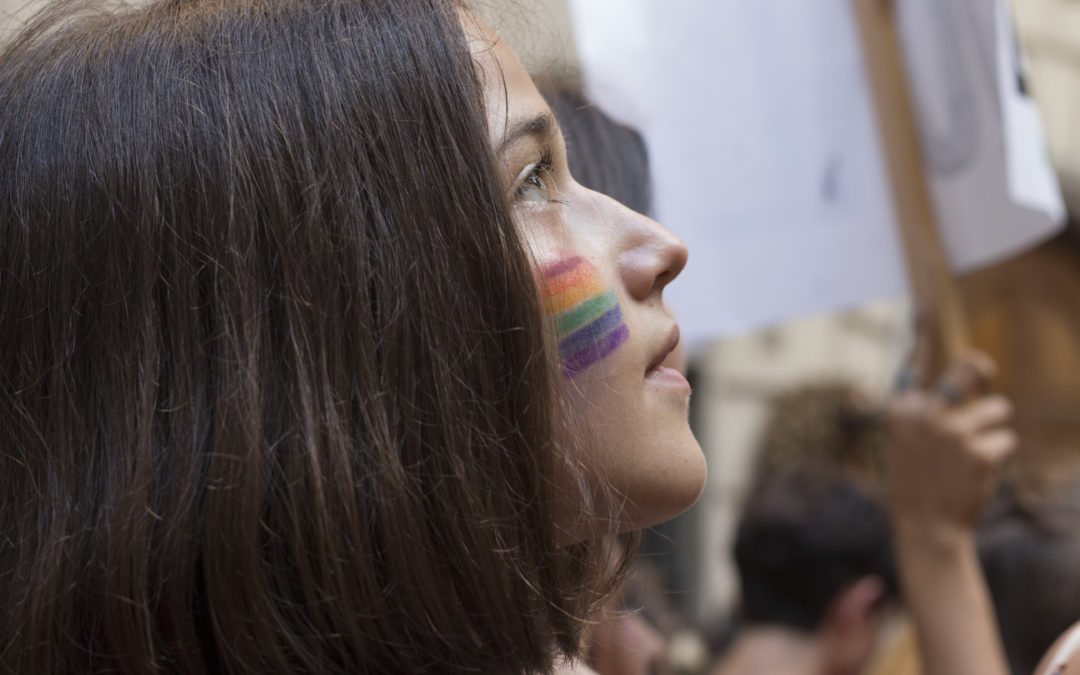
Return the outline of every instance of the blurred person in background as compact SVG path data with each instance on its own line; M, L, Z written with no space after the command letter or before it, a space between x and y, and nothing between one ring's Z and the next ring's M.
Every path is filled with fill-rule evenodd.
M834 468L865 483L872 484L878 482L882 468L880 460L881 446L880 403L853 383L840 380L823 380L803 384L781 391L770 398L770 412L760 437L754 471L759 481L766 475L798 465L811 463Z
M734 546L740 586L739 630L730 648L712 671L713 675L851 675L861 672L877 645L883 629L897 613L898 595L887 510L871 490L823 462L799 462L766 473L750 496L738 523Z
M1071 484L1048 495L1031 494L1009 486L992 502L978 532L978 552L993 602L1006 656L1013 675L1027 675L1035 671L1036 666L1058 636L1080 617L1080 483L1074 480Z

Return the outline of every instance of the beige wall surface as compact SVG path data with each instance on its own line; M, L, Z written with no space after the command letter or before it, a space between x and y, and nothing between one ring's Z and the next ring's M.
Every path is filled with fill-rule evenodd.
M1071 211L1080 213L1080 126L1076 122L1080 114L1080 4L1074 0L1013 0L1013 11L1019 36L1028 57L1031 90L1041 109L1053 161L1059 172Z

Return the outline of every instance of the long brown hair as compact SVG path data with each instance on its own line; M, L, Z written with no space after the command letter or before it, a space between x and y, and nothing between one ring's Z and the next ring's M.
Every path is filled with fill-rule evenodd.
M510 217L486 139L481 93L453 3L440 0L167 0L144 7L113 9L70 3L48 9L0 54L0 667L17 672L528 672L548 669L554 649L573 652L587 603L596 601L590 545L558 547L552 513L560 451L553 442L557 393L533 278Z

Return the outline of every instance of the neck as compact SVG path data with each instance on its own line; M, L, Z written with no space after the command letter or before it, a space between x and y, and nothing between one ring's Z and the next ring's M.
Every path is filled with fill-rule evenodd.
M813 635L788 628L773 626L756 626L743 629L728 652L712 675L820 675L824 666L819 646Z

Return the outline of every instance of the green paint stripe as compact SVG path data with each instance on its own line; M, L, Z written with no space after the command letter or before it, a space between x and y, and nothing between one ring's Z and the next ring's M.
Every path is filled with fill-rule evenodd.
M617 304L617 298L614 290L609 290L603 294L595 295L576 305L556 315L556 324L559 335L566 335L606 312L613 306Z

